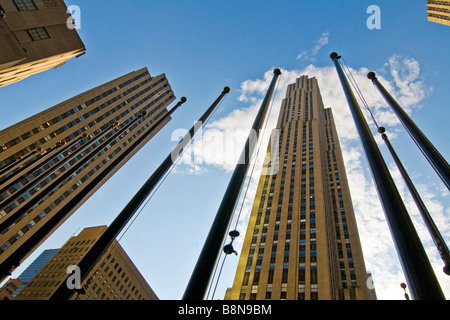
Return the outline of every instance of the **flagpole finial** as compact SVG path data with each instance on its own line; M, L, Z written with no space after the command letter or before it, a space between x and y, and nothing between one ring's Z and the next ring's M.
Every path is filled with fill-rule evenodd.
M367 78L371 80L376 77L376 76L375 72L370 72L367 74Z
M330 54L330 58L333 60L335 58L339 58L338 54L335 52L333 52Z

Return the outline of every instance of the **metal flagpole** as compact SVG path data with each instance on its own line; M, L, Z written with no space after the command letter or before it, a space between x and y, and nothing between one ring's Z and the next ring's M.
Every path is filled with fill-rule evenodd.
M382 85L377 78L374 72L369 72L367 76L378 89L384 98L388 103L398 118L424 155L434 169L450 191L450 168L447 162L433 145L422 132L395 100Z
M88 182L86 186L72 198L61 208L58 209L57 213L53 215L37 230L0 265L0 279L2 279L12 272L13 269L18 266L21 262L28 254L31 251L48 236L48 234L62 222L68 214L72 212L94 188L106 178L116 167L124 159L131 153L135 146L137 146L151 134L154 129L159 127L177 108L188 100L183 96L179 102L168 112L155 122L149 130L141 135L132 142L134 147L128 149L117 157L111 159L112 163L109 166L93 179Z
M1 176L8 173L8 171L17 166L20 165L31 157L36 153L41 153L43 148L39 147L37 149L33 151L29 154L23 157L24 156L18 156L16 160L9 164L4 166L0 169L0 176Z
M240 159L236 166L215 218L188 284L183 296L183 300L203 300L207 292L207 288L212 276L216 262L222 249L221 247L237 203L250 164L251 154L254 148L254 143L251 143L251 134L257 132L262 126L278 78L281 73L280 69L275 69L273 78L265 98L257 115L250 134L248 138Z
M15 168L16 166L17 165L12 166L8 169L7 170L6 168L4 173L0 174L0 176L3 175L3 176L0 180L0 186L4 184L8 181L13 178L19 173L26 169L38 161L43 158L43 148L39 147L29 155L32 156L36 153L39 153L32 160L24 165L19 166L19 168ZM50 152L58 148L59 147L59 143L49 151Z
M379 127L378 131L381 135L393 158L418 208L421 215L432 238L445 265L443 269L445 274L450 275L450 252L442 236L439 231L426 207L404 167L385 133L385 127Z
M81 283L86 277L126 225L169 170L173 166L174 162L180 155L182 149L188 146L199 128L198 124L203 125L224 97L231 89L226 86L220 95L198 121L176 146L171 152L123 209L82 259L78 262L77 267L79 268L81 276ZM68 300L75 291L68 288L66 284L68 276L56 290L50 298L50 300Z
M389 227L412 295L414 299L445 299L427 256L418 236L403 202L381 154L373 137L362 113L348 81L338 61L341 57L334 51L330 56L334 63L346 96L368 162Z
M12 174L5 179L0 184L3 184L13 178L16 178L0 189L0 194L1 194L16 184L20 182L37 169L36 168L29 170L25 173L18 177L16 177L19 173L26 169L31 167L32 165L45 157L47 157L47 162L51 160L48 156L51 155L54 150L58 149L66 144L66 141L61 141L54 147L48 152L27 164L23 167ZM78 153L74 153L69 156L61 161L59 161L51 167L44 171L40 173L35 173L34 179L36 179L43 175L47 172L51 172L55 170L78 155ZM71 143L57 154L62 154L68 150L69 150L76 144L89 136L85 131L80 137ZM7 197L0 201L0 207L9 198L15 194L15 191ZM26 188L25 192L29 190Z
M21 166L16 170L15 170L8 176L4 176L4 177L0 179L0 186L5 184L7 182L14 178L19 174L25 170L26 170L32 167L32 166L40 161L45 160L44 158L49 156L50 155L55 151L61 147L65 146L66 142L64 140L59 142L53 147L44 153L44 149L43 151L41 147L36 148L40 155L38 155L25 165ZM78 143L78 140L70 144L69 146L72 147L74 143ZM67 147L65 150L59 152L61 153L67 150ZM85 133L84 131L83 135L87 135L86 131ZM30 170L26 174L26 175L30 174ZM0 191L1 194L4 191ZM22 177L19 179L23 179Z

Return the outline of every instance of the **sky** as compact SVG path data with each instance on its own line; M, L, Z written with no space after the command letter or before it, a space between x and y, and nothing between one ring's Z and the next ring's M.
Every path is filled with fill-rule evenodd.
M450 93L448 89L450 27L427 21L425 1L362 1L296 0L268 1L230 0L225 2L210 0L123 1L115 0L66 0L66 4L79 6L78 31L87 49L85 56L70 60L62 67L35 75L15 84L0 89L0 130L94 87L142 67L147 67L152 75L165 73L177 98L187 96L188 102L175 112L171 121L104 185L13 273L17 277L43 250L61 247L72 235L89 226L108 225L122 209L178 142L183 129L189 130L227 85L231 91L196 138L196 142L184 155L133 221L119 237L123 247L160 299L169 300L181 299L223 196L249 130L271 80L274 67L282 70L274 97L261 144L261 154L265 152L270 131L275 126L281 102L288 84L303 74L317 78L325 107L332 108L341 145L367 270L371 272L378 300L403 300L404 292L399 283L406 282L352 117L333 63L328 55L334 51L343 57L379 124L386 127L389 138L447 243L450 238L450 199L448 191L366 75L370 71L375 71L379 79L443 156L449 160L448 127ZM443 263L389 153L364 108L365 115L423 244L445 296L450 298L450 278L442 272ZM249 181L239 220L233 219L242 236L233 243L239 253L260 172L257 164ZM214 279L210 299L223 299L226 288L232 286L239 256L231 255L226 257L219 280ZM373 4L379 8L379 17L370 8Z

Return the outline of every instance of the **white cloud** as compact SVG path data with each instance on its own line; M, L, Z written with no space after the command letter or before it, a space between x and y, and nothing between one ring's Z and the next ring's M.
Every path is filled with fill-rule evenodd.
M207 166L214 166L229 171L233 171L240 156L246 140L250 133L251 127L259 107L256 103L249 107L235 110L226 116L208 124L199 133L201 138L197 138L194 142L185 152L179 162L184 164L191 170L195 169L195 173L207 172ZM198 169L203 166L203 171Z
M329 31L322 33L321 37L320 37L315 46L312 50L312 52L314 55L317 54L320 49L324 46L328 44L329 40Z
M321 48L328 44L329 40L329 32L327 31L323 33L322 33L320 37L315 43L314 47L310 50L304 50L300 53L298 54L297 59L298 60L302 59L303 60L307 61L314 62L316 61L315 57Z
M390 73L393 78L394 83L396 87L394 93L390 93L396 98L398 103L408 112L412 112L411 107L420 107L419 103L423 100L432 89L433 88L426 88L424 81L420 76L420 65L416 59L409 57L405 57L398 55L393 55L389 60Z

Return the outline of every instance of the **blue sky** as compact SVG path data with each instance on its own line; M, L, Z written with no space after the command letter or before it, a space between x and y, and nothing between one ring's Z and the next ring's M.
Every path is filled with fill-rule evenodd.
M1 105L0 130L89 89L141 67L147 67L152 75L166 73L177 98L187 96L188 102L174 114L173 120L71 217L15 272L17 276L43 249L59 247L74 233L85 227L109 224L177 143L179 137L171 137L177 128L189 129L226 86L233 89L204 129L203 164L180 164L170 174L120 241L131 258L161 299L180 299L183 293L230 178L234 159L220 159L214 134L240 130L233 138L239 150L267 88L273 68L281 68L282 72L268 127L277 119L280 99L284 97L286 85L302 74L317 77L326 107L332 107L342 146L367 268L371 272L379 299L404 299L399 283L405 281L390 236L342 90L329 54L335 51L344 57L381 125L386 126L392 142L445 238L450 240L450 202L448 192L365 75L374 70L381 81L407 110L416 123L447 160L450 154L448 127L444 121L450 118L448 80L450 70L449 53L449 27L427 21L425 1L331 1L327 0L307 1L242 1L171 0L161 1L65 1L81 8L81 28L79 32L88 52L78 59L72 59L63 67L36 75L17 83L0 89ZM450 279L441 272L442 264L412 201L384 145L380 143L380 147L409 209L445 294L450 298ZM238 257L228 256L214 299L222 299L225 288L232 285ZM365 12L370 5L378 5L381 11L381 29L367 29L366 22L370 15ZM245 207L247 211L253 200L250 191ZM240 222L241 234L245 233L244 219Z

